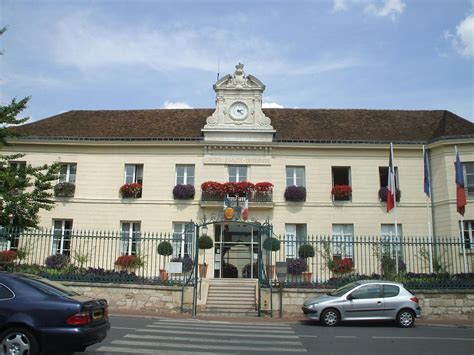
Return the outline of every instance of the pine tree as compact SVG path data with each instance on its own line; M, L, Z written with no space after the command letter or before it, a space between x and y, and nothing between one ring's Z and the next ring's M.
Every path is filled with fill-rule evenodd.
M11 162L22 158L25 154L16 154L14 155L0 155L0 226L12 228L22 229L30 227L38 227L39 221L38 213L41 209L50 210L54 207L54 203L52 191L53 185L57 178L59 167L57 163L50 165L46 165L34 167L29 164L20 166ZM27 97L18 101L14 99L9 103L5 105L2 103L0 107L0 147L8 144L7 139L20 136L15 132L10 127L26 122L29 118L18 118L18 115L25 109L30 98ZM5 27L0 30L0 36L6 31Z

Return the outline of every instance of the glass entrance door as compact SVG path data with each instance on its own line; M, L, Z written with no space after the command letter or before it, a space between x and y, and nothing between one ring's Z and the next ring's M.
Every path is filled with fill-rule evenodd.
M225 223L227 224L215 225L215 259L214 278L258 278L258 270L257 266L259 242L259 229L254 226L240 223Z

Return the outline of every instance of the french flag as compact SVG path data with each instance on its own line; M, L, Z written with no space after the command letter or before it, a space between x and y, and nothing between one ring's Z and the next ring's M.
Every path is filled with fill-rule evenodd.
M249 204L248 203L248 198L246 198L244 203L244 207L242 213L242 218L243 220L247 220L248 218L248 211L249 213L248 208Z
M466 196L464 186L464 178L461 161L460 162L459 152L456 152L455 174L456 190L457 201L456 206L457 204L457 212L464 216L465 210L465 206L467 202L466 200Z
M388 174L387 195L387 212L394 208L395 202L395 195L396 191L395 182L395 178L393 162L393 145L394 144L390 143L390 152L389 161Z

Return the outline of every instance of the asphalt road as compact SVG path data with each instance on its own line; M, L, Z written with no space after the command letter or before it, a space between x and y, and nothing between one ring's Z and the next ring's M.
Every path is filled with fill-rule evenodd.
M207 320L163 318L126 317L111 316L111 330L108 336L102 343L89 347L86 352L77 354L99 355L110 354L226 354L344 354L433 354L474 355L474 328L427 326L420 325L410 329L397 328L390 323L351 323L333 328L327 328L313 322L287 323L265 322L254 322L234 320L225 321L208 319Z

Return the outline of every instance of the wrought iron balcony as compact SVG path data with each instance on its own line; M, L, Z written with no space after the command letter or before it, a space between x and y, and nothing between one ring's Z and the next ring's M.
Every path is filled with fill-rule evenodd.
M273 207L273 194L271 190L266 192L251 192L249 196L249 203L251 207L269 207ZM218 204L223 204L224 198L223 194L204 192L203 190L201 197L201 205L214 206ZM245 202L246 197L229 197L232 201L236 201L239 205L243 206Z

